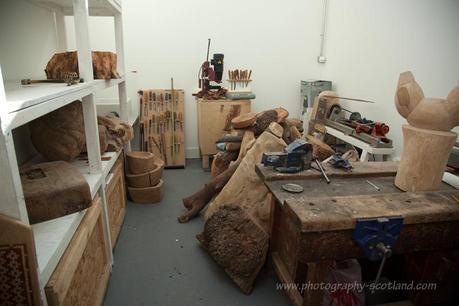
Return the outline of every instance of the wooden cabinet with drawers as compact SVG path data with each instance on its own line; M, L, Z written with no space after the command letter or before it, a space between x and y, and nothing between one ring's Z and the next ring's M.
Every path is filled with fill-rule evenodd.
M197 99L198 125L198 133L200 154L201 154L203 168L209 168L209 160L213 155L217 153L216 145L216 141L231 130L231 120L241 114L246 113L251 111L251 100L230 100L226 99L214 100L209 100Z
M104 234L104 224L102 210L102 202L99 196L96 196L91 207L87 211L64 254L49 280L45 288L48 305L52 306L59 305L79 305L84 306L101 305L103 300L111 270L111 260L108 253L109 249L107 241Z
M124 155L125 154L121 153L109 174L107 178L106 194L107 200L107 208L112 246L114 248L121 228L123 223L125 214L126 206L126 197L124 175L124 166L123 159Z

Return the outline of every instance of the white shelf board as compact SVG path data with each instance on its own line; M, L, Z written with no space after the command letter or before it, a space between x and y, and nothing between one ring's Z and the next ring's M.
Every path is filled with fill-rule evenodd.
M63 106L90 94L123 83L125 80L122 76L120 79L102 80L95 80L91 82L78 84L70 86L62 83L43 83L27 85L21 85L19 81L13 81L5 82L6 103L1 105L2 121L2 131L6 132L33 120Z
M89 173L89 167L87 159L78 159L74 160L71 164L77 168L84 177L88 184L90 188L92 198L94 198L102 183L103 178L105 178L110 171L119 155L120 155L120 152L106 152L102 155L102 159L110 157L110 160L102 160L102 173Z
M87 210L72 214L59 218L32 225L35 241L40 277L40 283L45 284L48 280L58 263L80 223L86 211ZM102 160L102 173L96 174L90 174L87 161L77 159L71 163L79 169L87 181L90 187L92 198L94 198L102 183L104 178L107 176L121 152L105 152L101 157L110 157L110 160Z
M119 0L88 0L89 8L89 16L113 16L121 13L121 4ZM30 2L34 3L39 6L47 8L51 10L56 10L60 11L65 15L73 15L73 0L27 0Z
M11 113L19 111L44 102L48 102L56 100L64 96L76 93L82 97L91 93L91 83L80 83L72 86L68 86L64 83L42 83L27 85L21 85L19 81L7 81L4 83L6 98L6 103L1 106L3 113Z
M39 272L40 284L46 284L66 249L87 210L82 211L59 218L43 222L32 225L34 235Z
M107 80L99 79L92 81L91 84L94 88L95 92L99 91L104 90L113 86L115 86L125 82L125 78L123 75L121 78L117 79L111 79Z

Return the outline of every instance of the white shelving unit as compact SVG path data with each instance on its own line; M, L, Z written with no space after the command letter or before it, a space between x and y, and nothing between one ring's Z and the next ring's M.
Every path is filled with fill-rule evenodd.
M0 206L0 213L29 224L20 178L15 148L12 135L12 130L76 100L82 100L88 156L88 160L75 160L72 164L79 169L89 184L92 198L99 194L103 202L104 229L106 238L109 243L108 254L112 259L112 250L109 232L105 188L109 173L120 153L108 152L101 157L99 146L96 106L94 96L97 92L114 86L118 86L120 116L122 120L128 121L126 85L125 78L107 80L94 80L90 46L88 20L90 15L114 17L115 25L114 31L116 40L117 66L119 74L125 76L121 4L115 0L27 0L37 5L54 11L56 15L57 33L60 33L59 44L60 52L65 46L65 26L62 16L69 15L74 16L80 77L86 81L80 84L69 86L65 84L44 84L20 85L19 81L4 83L0 68L0 128L0 184L2 199ZM84 216L85 210L63 217L32 225L35 241L39 273L39 280L42 291ZM42 299L46 305L46 297L42 296Z

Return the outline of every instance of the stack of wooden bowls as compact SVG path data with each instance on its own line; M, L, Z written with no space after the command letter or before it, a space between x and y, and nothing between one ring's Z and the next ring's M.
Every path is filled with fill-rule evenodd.
M139 203L156 203L161 201L164 192L162 174L164 167L164 162L153 154L149 152L134 151L127 154L128 170L128 174L126 175L129 193L133 201Z

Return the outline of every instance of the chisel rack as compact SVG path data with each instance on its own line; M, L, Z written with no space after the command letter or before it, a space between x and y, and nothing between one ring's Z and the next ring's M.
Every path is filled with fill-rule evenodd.
M179 168L185 166L184 139L184 91L179 89L175 90L154 89L150 90L143 90L139 91L140 101L140 121L141 143L141 150L151 152L163 159L166 168Z

